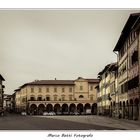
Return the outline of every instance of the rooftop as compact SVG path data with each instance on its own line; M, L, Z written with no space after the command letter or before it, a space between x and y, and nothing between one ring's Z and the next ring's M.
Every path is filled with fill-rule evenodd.
M5 80L0 73L0 79L4 81L5 81Z
M131 13L122 31L118 41L113 51L119 51L122 47L126 40L129 35L130 32L139 21L140 24L140 13L133 13L132 15Z

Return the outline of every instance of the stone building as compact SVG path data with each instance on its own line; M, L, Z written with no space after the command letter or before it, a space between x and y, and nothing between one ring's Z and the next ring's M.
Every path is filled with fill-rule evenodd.
M17 113L22 111L25 110L29 113L36 114L41 114L45 111L49 112L52 111L56 111L54 112L59 113L68 114L74 112L85 113L87 109L91 109L92 114L96 114L97 112L97 96L95 87L98 85L99 81L98 79L85 79L81 77L77 78L79 79L73 80L37 80L33 82L27 83L21 86L19 89L15 90L15 101Z
M4 94L3 103L4 101L3 106L4 110L6 110L6 111L11 113L14 112L14 107L15 109L14 104L14 94L12 95Z
M3 95L5 86L3 85L3 81L5 81L5 80L0 73L0 115L3 111Z
M132 119L136 120L140 117L139 113L140 107L139 109L140 89L140 83L139 85L140 77L140 63L139 59L140 49L140 13L136 13L130 15L123 29L119 39L113 51L118 53L118 91L119 99L118 97L119 103L119 108L121 111L122 112L121 117L124 118Z
M98 91L97 103L98 105L98 114L107 115L112 116L113 115L113 111L115 111L117 104L118 100L117 91L117 63L112 63L105 66L105 68L100 72L99 72L98 76L100 80L100 82L98 86L96 88Z

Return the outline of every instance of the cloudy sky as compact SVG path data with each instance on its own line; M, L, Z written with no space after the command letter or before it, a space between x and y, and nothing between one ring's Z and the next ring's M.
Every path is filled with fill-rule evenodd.
M12 94L14 91L16 89L24 83L33 81L36 79L40 80L47 79L55 79L53 78L62 79L75 79L79 76L85 78L97 78L97 74L109 63L117 61L116 56L113 52L115 46L122 30L130 14L139 11L129 10L122 11L102 10L98 11L94 10L39 10L34 11L32 10L28 10L18 11L20 10L10 11L11 10L3 11L1 9L0 14L0 72L6 80L4 83L6 87L5 90L5 94Z

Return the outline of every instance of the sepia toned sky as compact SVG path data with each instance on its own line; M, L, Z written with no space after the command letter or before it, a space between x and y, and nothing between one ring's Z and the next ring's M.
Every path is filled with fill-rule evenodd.
M79 77L88 78L97 78L97 74L109 63L117 61L117 56L112 52L115 46L123 28L128 18L130 13L140 12L139 11L131 10L63 10L5 10L1 10L0 13L0 74L2 74L6 81L4 82L5 86L5 94L12 94L14 91L16 89L24 83L33 81L37 79L40 80L47 80L56 78L60 80L61 79L66 79L73 80Z

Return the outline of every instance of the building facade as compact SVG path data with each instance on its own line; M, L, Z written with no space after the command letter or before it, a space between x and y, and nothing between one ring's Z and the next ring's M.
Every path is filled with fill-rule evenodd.
M44 110L48 112L53 111L57 113L67 114L75 112L84 113L85 113L87 109L91 109L91 114L96 114L97 112L97 96L95 87L96 87L100 80L96 79L85 79L81 77L77 78L79 79L73 80L37 80L33 82L22 85L19 89L15 90L15 101L17 113L22 111L25 110L29 113L34 114L43 114Z
M1 74L0 77L0 114L3 113L3 95L5 86L3 85L3 81L5 81L5 80L2 76Z
M97 95L98 95L97 102L98 100L98 114L101 115L107 115L112 116L114 112L117 108L117 106L116 108L118 102L117 89L117 63L112 63L105 66L105 68L100 72L99 72L98 76L100 80L99 86L95 87L100 89L97 90L99 91Z
M4 94L3 103L3 107L5 111L6 109L6 111L11 113L14 112L14 107L15 109L14 104L14 94L12 95Z
M139 114L140 110L139 106L140 102L139 103L140 95L140 83L139 85L140 77L140 42L140 13L135 13L137 14L131 14L126 23L123 29L120 37L114 49L115 52L118 52L118 91L119 99L118 97L119 103L119 109L121 110L122 114L122 116L120 117L124 118L136 120L140 119L140 115Z

